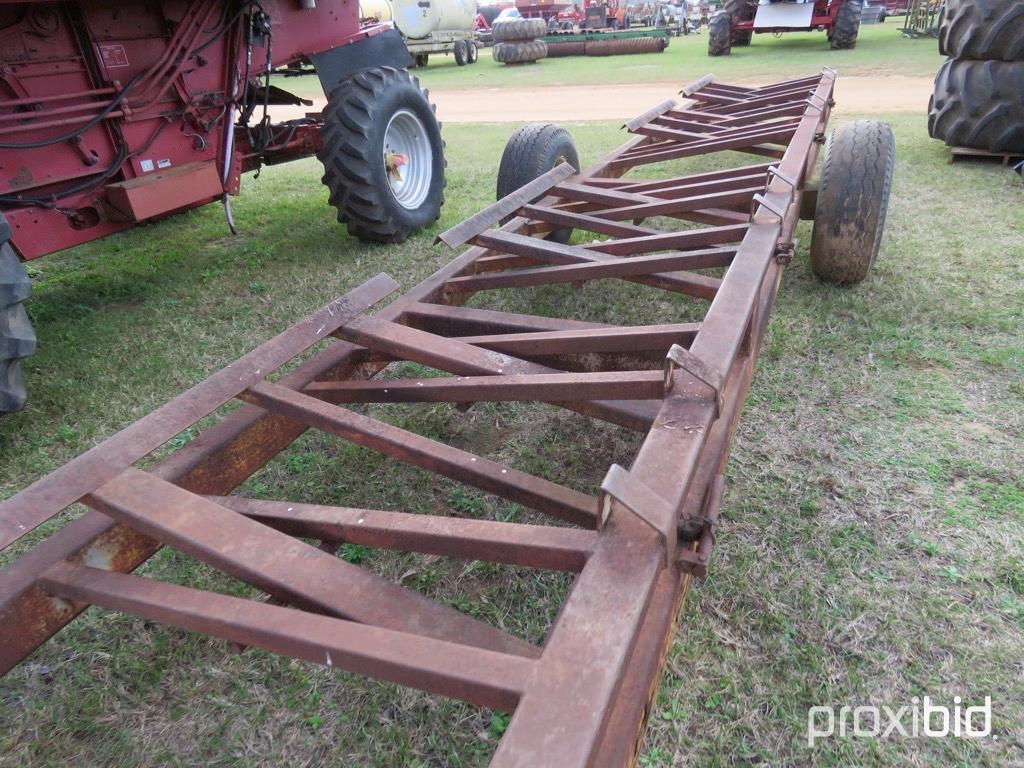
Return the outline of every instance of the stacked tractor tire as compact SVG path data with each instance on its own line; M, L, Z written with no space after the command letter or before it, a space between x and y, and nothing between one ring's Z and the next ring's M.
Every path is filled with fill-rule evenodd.
M929 134L953 147L964 147L999 154L1024 154L1024 0L946 0L939 26L939 52L949 57L936 74L934 92L930 101L928 123Z
M492 31L494 41L493 56L495 61L507 64L519 64L532 63L547 56L547 43L541 39L546 33L547 27L542 18L518 18L498 21L493 24Z

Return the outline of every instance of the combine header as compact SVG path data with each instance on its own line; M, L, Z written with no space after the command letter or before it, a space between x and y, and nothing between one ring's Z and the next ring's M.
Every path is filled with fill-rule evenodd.
M6 673L90 605L515 713L490 763L503 768L622 766L633 764L683 596L693 576L705 576L721 521L722 473L785 266L796 252L794 233L801 211L817 211L812 256L815 271L827 280L852 281L863 277L878 249L892 167L892 134L885 125L858 122L834 132L827 148L820 191L809 185L833 103L834 74L825 73L756 89L718 83L709 77L627 124L630 140L582 173L562 162L439 237L451 248L471 246L438 272L373 315L368 311L399 288L395 280L381 274L0 505L0 546L8 546L78 501L91 508L0 570L0 671ZM645 435L637 454L618 456L599 488L573 489L360 413L357 404L480 403L521 400L565 409ZM244 498L231 492L308 429L318 430L529 508L557 522L556 526L316 505L308 499ZM574 573L575 581L542 645L535 645L332 555L341 542ZM674 313L658 324L635 327L489 309L480 300L499 290L606 281L631 281L680 298L703 318L682 323ZM130 574L162 546L172 547L260 589L274 601L248 600ZM146 470L134 466L195 422L238 399L245 404ZM702 172L656 178L635 175L640 168L699 157ZM440 378L375 377L398 361L412 361L446 373ZM324 348L279 380L267 377L321 341ZM587 234L562 244L572 229Z

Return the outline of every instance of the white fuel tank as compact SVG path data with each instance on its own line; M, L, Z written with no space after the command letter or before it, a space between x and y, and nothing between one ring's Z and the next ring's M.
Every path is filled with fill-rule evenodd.
M406 37L412 39L425 37L436 31L459 31L471 29L477 12L476 0L360 0L360 14L362 18L375 18L381 21L393 21L398 30Z

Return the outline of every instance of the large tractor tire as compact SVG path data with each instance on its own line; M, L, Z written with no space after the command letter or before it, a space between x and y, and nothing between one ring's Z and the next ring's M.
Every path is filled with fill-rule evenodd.
M521 41L495 43L492 54L495 61L508 64L531 63L547 57L547 43L542 40Z
M14 412L23 409L27 398L27 394L20 367L20 360L35 352L36 340L23 303L31 294L31 283L23 265L9 243L11 229L4 216L0 213L0 413Z
M939 54L960 59L1024 61L1024 0L945 0L939 30Z
M822 281L841 284L852 284L864 279L877 258L884 229L895 161L895 138L889 124L861 119L833 131L827 144L816 205L810 252L812 272Z
M323 182L330 191L330 202L337 210L338 220L347 224L349 233L361 240L384 243L400 243L414 232L436 222L444 201L445 171L444 144L433 106L415 78L403 69L382 67L363 70L344 80L331 91L324 111L323 146L318 156L324 166Z
M730 54L732 41L730 15L724 11L719 11L712 16L708 24L708 56L721 56Z
M576 147L570 134L564 129L554 124L532 123L517 130L506 144L499 167L496 198L500 200L563 162L567 162L579 171L580 163ZM549 233L546 239L561 243L567 243L572 233L572 228L558 228Z
M931 137L943 140L950 146L968 147L996 153L1024 153L1024 62L980 61L948 59L936 74L934 92L929 104L928 130Z
M494 43L516 41L529 41L545 36L547 28L546 24L542 19L534 18L522 18L518 19L507 19L495 23L491 26Z
M835 50L855 48L861 22L863 6L862 0L833 0L843 2L837 14L834 27L829 38L831 49Z
M731 32L731 45L739 47L749 46L752 38L753 32L749 30L739 32L736 28L738 23L752 21L755 17L758 5L757 0L725 0L724 7L732 19Z

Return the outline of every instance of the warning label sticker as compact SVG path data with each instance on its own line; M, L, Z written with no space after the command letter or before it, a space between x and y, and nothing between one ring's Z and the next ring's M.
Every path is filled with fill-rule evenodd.
M99 44L98 48L101 60L106 69L130 66L126 51L124 46L120 44Z

